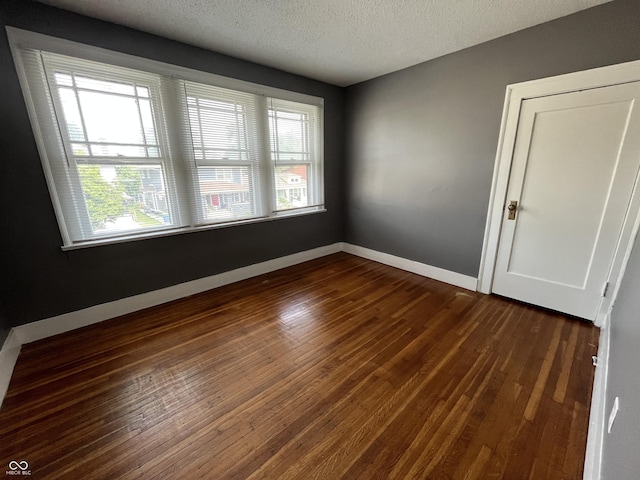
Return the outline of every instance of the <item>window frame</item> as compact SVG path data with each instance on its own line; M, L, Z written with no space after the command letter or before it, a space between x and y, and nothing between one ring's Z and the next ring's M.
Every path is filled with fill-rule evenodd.
M6 28L15 64L63 242L62 249L67 250L150 238L273 220L285 217L326 212L324 204L323 152L324 124L324 98L262 85L144 58L7 26ZM71 219L60 198L74 196L69 185L58 188L51 168L59 159L51 159L52 141L45 138L56 133L58 143L68 144L66 136L53 118L40 121L35 103L42 102L42 95L49 96L49 92L33 92L22 57L22 50L41 51L126 68L157 79L165 92L174 89L169 106L164 93L159 94L162 112L154 112L159 143L164 143L165 152L161 154L166 169L167 195L177 197L168 199L174 224L150 229L133 230L120 234L85 237L78 240L78 228L86 228L86 219ZM252 94L258 97L257 127L260 131L261 148L267 158L261 160L260 198L253 201L261 204L259 216L219 223L202 223L203 213L198 203L194 174L197 170L193 150L184 145L187 141L184 120L188 115L185 90L176 85L180 82L192 82ZM315 198L309 207L286 210L277 210L275 178L269 139L269 127L268 104L270 99L277 101L301 103L317 109L315 174L313 189L308 183L307 192L314 190ZM174 86L167 87L166 82L174 82ZM132 164L136 158L127 157ZM144 156L145 164L150 160ZM49 97L49 102L57 102ZM51 112L51 118L57 113ZM64 154L64 161L69 162Z
M290 113L301 114L307 117L305 121L308 131L306 137L303 133L303 139L309 144L299 154L308 156L308 158L296 160L291 159L285 160L281 159L280 155L287 152L280 150L271 143L269 149L273 171L274 193L274 212L293 212L323 203L323 197L317 193L324 177L323 162L318 160L321 156L321 138L317 138L317 128L312 128L320 119L310 106L282 99L271 99L268 106L269 110L273 110L275 117L268 113L269 125L277 125L277 115L279 111ZM278 208L277 183L275 177L277 166L287 166L294 167L304 165L307 169L307 177L304 184L305 196L309 205L305 207ZM270 139L279 140L277 132L270 131Z
M200 181L200 169L221 169L246 168L250 200L253 214L248 220L269 216L264 213L268 212L262 195L253 195L264 190L262 179L263 174L262 169L265 159L261 158L263 154L261 146L262 140L260 136L261 129L260 104L263 100L261 97L244 99L240 102L234 101L236 109L238 103L242 104L244 121L242 130L245 134L246 150L244 159L213 159L207 158L207 150L213 150L206 146L204 138L202 134L208 125L201 118L202 111L201 102L227 103L231 105L231 100L220 91L206 92L202 84L196 85L192 82L185 82L183 86L186 100L187 116L185 123L189 130L188 134L192 144L191 149L194 160L195 175L198 179L197 185L193 188L202 189ZM191 108L197 109L198 126L201 142L199 147L193 144L194 134ZM198 204L197 209L197 224L202 225L225 222L208 222L204 204ZM234 193L217 193L225 198ZM189 103L189 99L196 99L195 105ZM197 155L197 150L201 150L201 158ZM243 152L239 147L236 152Z
M151 113L157 145L160 151L158 157L110 156L99 156L91 153L92 142L88 137L88 132L83 119L82 125L85 141L72 142L67 124L63 117L64 108L60 99L55 93L60 87L56 85L55 74L64 68L57 67L54 62L42 61L51 102L54 108L52 114L53 124L49 128L58 129L63 151L53 153L49 146L50 158L59 153L61 158L54 158L54 162L66 162L69 166L65 173L65 184L70 190L61 194L79 198L84 194L80 177L80 165L110 166L114 167L134 165L160 166L166 191L169 214L173 221L170 225L163 225L137 230L132 230L122 234L112 233L97 234L93 231L87 210L81 205L76 206L74 201L67 201L68 206L61 205L61 217L58 223L63 223L70 239L80 235L89 239L81 242L99 241L117 236L127 236L161 231L175 228L182 223L178 210L178 202L175 188L169 188L170 183L174 183L173 164L169 158L169 146L166 138L163 112L157 110L156 106L161 105L160 83L158 77L144 72L136 72L134 85L143 84L149 89L149 101L151 105ZM85 156L71 154L73 143L87 143L90 154ZM72 77L81 74L86 78L98 77L90 69L80 66L73 69ZM130 83L131 79L116 71L111 71L109 75L109 81L114 82ZM83 109L78 98L78 107L83 117ZM76 222L69 222L68 218L75 218ZM73 87L76 94L80 88ZM44 122L41 115L39 122Z

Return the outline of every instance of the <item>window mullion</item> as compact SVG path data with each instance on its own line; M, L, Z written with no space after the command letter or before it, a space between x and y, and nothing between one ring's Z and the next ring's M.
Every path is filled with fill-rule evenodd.
M260 164L259 163L261 186L260 184L262 211L262 215L272 215L276 210L275 179L274 162L271 156L270 131L269 124L269 113L268 97L258 96L256 103L256 120L258 132L259 147L260 151L258 156Z
M145 147L145 155L149 157L149 145L147 141L147 133L145 130L145 126L142 115L139 96L137 94L137 89L135 98L137 109L138 117L142 130L142 137ZM156 141L158 140L156 137Z
M323 100L316 97L276 90L111 52L107 54L82 45L59 44L57 39L9 30L11 45L65 247L122 239L161 235L219 224L223 226L321 210L323 206ZM278 187L282 192L290 201L279 202ZM88 139L88 128L92 130L93 142ZM51 44L52 51L39 49Z
M182 81L166 78L161 78L161 93L167 141L168 156L171 160L169 163L173 171L175 198L174 202L177 212L177 219L180 226L188 226L193 227L199 224L202 217L198 203L197 171L195 164L193 149L190 139L190 130L187 109L186 97Z
M82 130L85 143L89 144L88 134L84 117L84 113L82 107L82 105L80 101L79 94L75 81L75 75L71 75L73 84L74 95L76 100L78 110L81 122Z

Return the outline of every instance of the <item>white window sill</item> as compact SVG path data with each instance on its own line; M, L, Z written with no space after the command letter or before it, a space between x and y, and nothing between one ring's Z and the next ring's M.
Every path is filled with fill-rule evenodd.
M326 208L322 207L312 207L303 211L296 209L293 211L285 211L279 212L272 216L255 218L246 220L204 225L193 227L183 227L173 228L142 233L138 232L127 235L127 234L115 237L102 238L83 241L60 247L64 251L68 251L100 246L123 243L128 242L183 234L225 228L241 225L266 222L286 218L296 217L327 212Z

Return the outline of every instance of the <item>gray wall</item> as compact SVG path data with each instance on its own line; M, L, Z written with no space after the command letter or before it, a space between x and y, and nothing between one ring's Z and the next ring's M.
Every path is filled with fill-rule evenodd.
M614 398L619 397L620 409L613 427L611 434L604 433L604 446L602 480L637 480L640 476L640 297L640 238L638 236L611 316L609 372L607 382L607 394L605 412L606 421L611 410Z
M344 94L343 89L133 30L27 1L2 0L0 7L0 195L2 231L0 243L0 316L7 326L13 326L218 273L251 264L340 241L343 236L343 124ZM7 41L5 24L153 59L276 87L323 97L325 101L325 195L328 212L301 217L65 252L60 249L62 242ZM0 339L4 340L6 328L0 328Z
M347 93L347 194L346 241L474 277L478 275L485 223L505 90L508 84L627 61L640 59L640 1L617 0L600 6L348 88Z
M342 89L103 22L24 1L3 0L0 17L0 203L3 207L0 261L0 346L5 340L9 327L346 239L347 241L468 275L477 276L504 92L507 84L640 58L640 2L629 0L616 1L349 88L345 110ZM60 250L61 240L4 31L6 24L141 56L325 98L326 203L330 213L203 232L65 252ZM640 352L640 244L638 240L612 317L610 374L608 384L607 413L615 396L621 396L621 410L612 435L605 435L604 479L635 479L640 468L640 385L638 381ZM343 168L343 132L347 126L348 172Z
M607 65L640 59L640 3L636 0L618 0L591 9L348 88L347 93L347 157L345 241L476 277L478 273L485 223L505 90L509 84ZM610 368L607 391L607 416L616 395L620 397L621 409L612 434L605 434L602 480L637 480L640 470L640 297L640 242L638 238L611 320Z

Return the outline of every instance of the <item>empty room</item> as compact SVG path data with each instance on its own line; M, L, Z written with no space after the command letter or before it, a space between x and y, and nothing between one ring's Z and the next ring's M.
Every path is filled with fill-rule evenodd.
M640 8L638 0L316 0L5 0L0 3L0 196L3 207L0 251L0 475L52 479L514 479L637 480L640 476L640 111Z

